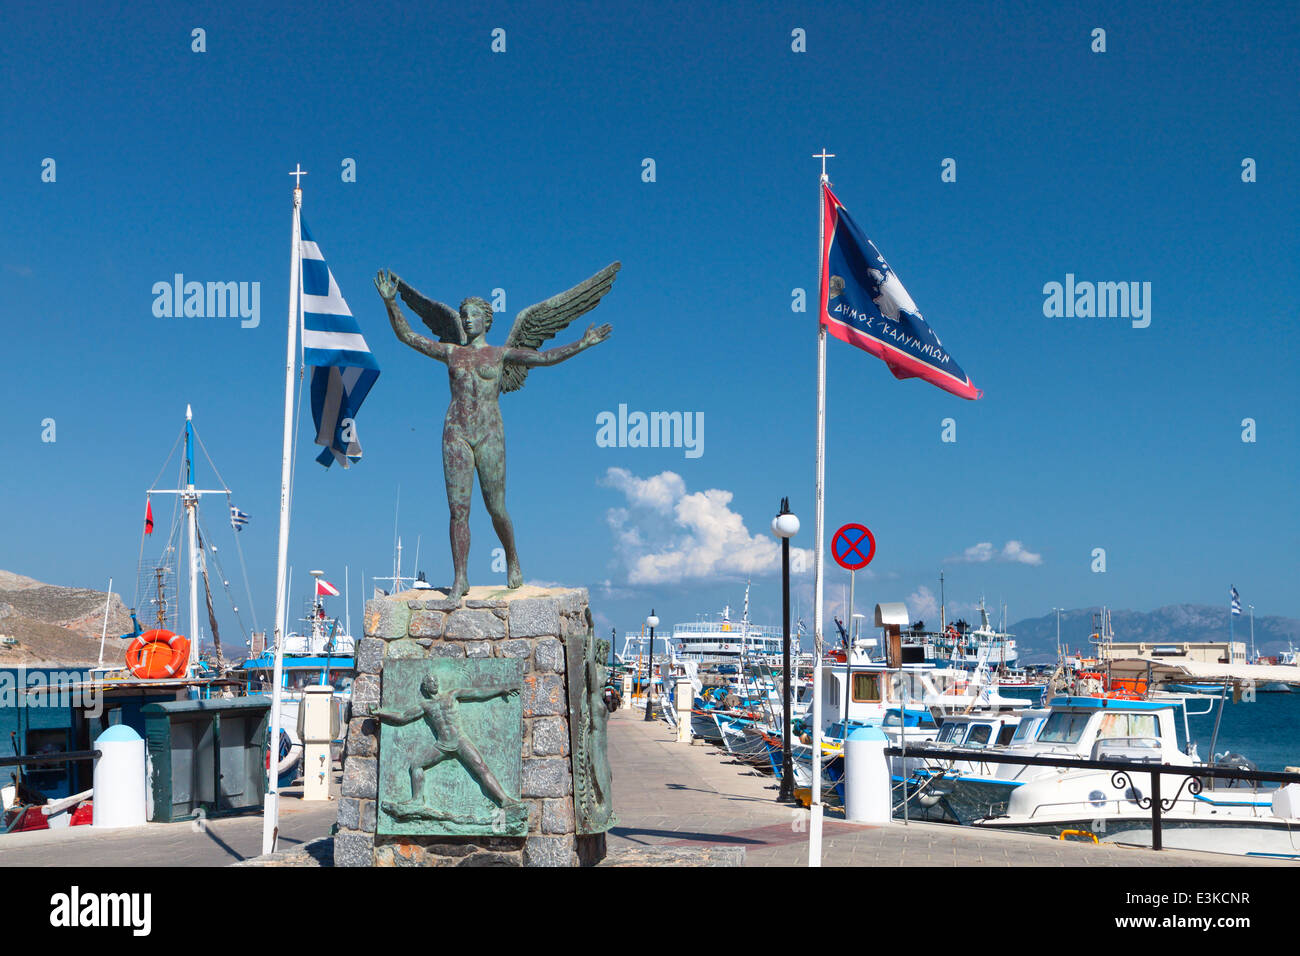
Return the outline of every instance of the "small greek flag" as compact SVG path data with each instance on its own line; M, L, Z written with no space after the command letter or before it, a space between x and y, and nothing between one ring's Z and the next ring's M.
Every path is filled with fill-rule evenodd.
M1231 587L1231 614L1238 616L1242 614L1242 608L1237 590L1235 587Z
M248 523L249 516L233 505L230 508L230 518L233 529L237 531L242 530L242 527Z
M327 468L336 461L345 468L363 456L354 421L359 408L379 375L379 368L329 269L317 244L311 237L305 222L301 222L301 241L300 246L304 365L311 367L310 391L313 418L316 429L316 443L326 448L316 459Z

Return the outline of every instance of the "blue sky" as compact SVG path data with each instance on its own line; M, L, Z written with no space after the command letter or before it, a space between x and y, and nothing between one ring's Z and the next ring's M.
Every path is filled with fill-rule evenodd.
M444 369L395 341L370 278L385 266L443 302L505 288L508 305L489 338L503 342L515 313L620 259L624 269L592 319L613 324L612 339L501 398L508 439L508 496L527 579L590 586L600 627L633 628L653 605L666 624L739 604L751 575L755 618L776 623L781 603L768 523L785 494L804 523L796 545L813 546L816 311L791 312L792 289L816 289L817 150L830 149L833 187L985 398L967 403L918 381L897 382L875 358L834 340L828 344L827 524L867 523L879 546L858 601L904 600L923 617L943 566L954 605L1007 601L1011 619L1097 603L1145 610L1172 602L1225 603L1230 583L1262 614L1300 615L1294 572L1300 528L1295 315L1300 127L1294 4L1020 5L719 4L658 6L491 4L472 9L335 5L128 10L99 23L73 5L5 6L0 161L0 316L8 347L0 566L58 584L133 583L145 495L192 402L200 435L252 523L242 534L260 620L270 621L273 596L292 167L304 165L304 213L383 370L358 420L366 457L349 472L317 466L305 410L291 549L299 600L309 566L334 580L389 573L398 486L403 542L435 583L450 579L439 443L448 394ZM179 272L193 280L260 282L260 325L227 318L155 318L151 287ZM1151 324L1044 316L1044 283L1081 280L1151 282ZM704 451L598 447L595 417L619 408L704 414ZM491 584L492 528L475 496L470 581ZM231 536L219 512L206 519L226 557ZM811 620L811 573L797 578L800 606ZM827 598L838 603L846 575L831 565ZM956 159L957 182L941 182L943 159ZM1106 549L1106 573L1091 571L1093 548ZM506 53L490 52L495 27L506 30ZM206 30L206 53L191 52L194 27ZM1243 418L1256 420L1257 442L1241 441ZM940 441L946 417L956 419L957 442ZM807 53L791 51L793 29L805 30ZM1106 52L1091 52L1095 27L1106 29ZM44 158L56 160L56 182L41 182ZM1257 182L1242 182L1244 158L1256 160ZM356 160L356 183L340 179L344 159ZM45 418L56 420L56 442L41 441ZM642 181L643 159L655 160L656 182Z

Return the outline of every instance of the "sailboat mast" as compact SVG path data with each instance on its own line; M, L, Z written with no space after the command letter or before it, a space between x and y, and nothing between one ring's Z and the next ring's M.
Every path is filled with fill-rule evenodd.
M189 556L189 583L190 593L189 624L190 644L184 672L188 674L199 647L199 597L198 592L199 558L197 550L196 512L197 502L193 477L193 441L192 408L187 403L185 433L185 491L184 500L187 516L187 529Z

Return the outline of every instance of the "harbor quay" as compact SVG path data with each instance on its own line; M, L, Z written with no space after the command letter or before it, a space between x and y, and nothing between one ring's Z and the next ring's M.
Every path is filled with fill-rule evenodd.
M808 810L777 803L775 783L703 742L679 743L671 728L660 722L645 723L637 710L620 710L608 719L609 749L616 823L607 833L608 854L600 866L806 866L808 858ZM261 816L257 814L199 822L156 823L109 832L80 827L7 835L0 844L0 867L68 866L217 867L233 864L333 865L330 835L337 817L338 801L303 801L298 788L284 793L279 850L274 859L260 858ZM1040 835L982 831L941 823L897 821L887 826L852 824L828 816L824 822L822 863L826 866L877 867L1247 867L1294 866L1285 861L1207 853L1061 841ZM340 793L337 772L331 792Z
M79 826L0 835L0 868L27 867L137 867L152 868L221 867L258 857L262 848L262 814L248 814L205 820L191 820L112 829ZM302 786L282 790L279 817L279 849L290 852L328 834L336 821L341 774L334 772L331 788L332 800L302 800Z

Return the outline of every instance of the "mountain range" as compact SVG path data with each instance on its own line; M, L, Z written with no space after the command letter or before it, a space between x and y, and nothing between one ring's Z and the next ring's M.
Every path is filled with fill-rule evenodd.
M1229 639L1229 613L1226 606L1175 604L1149 611L1111 610L1111 621L1115 640L1121 642L1225 641ZM1056 659L1057 624L1056 613L1022 620L1009 627L1019 649L1021 663L1042 663ZM1254 620L1255 647L1262 655L1274 655L1292 644L1300 646L1300 620L1279 616L1257 616ZM1089 641L1095 630L1092 617L1102 609L1094 607L1062 611L1060 617L1061 644L1075 651L1089 652L1092 646ZM1250 620L1248 614L1235 617L1233 639L1245 643L1250 654Z

